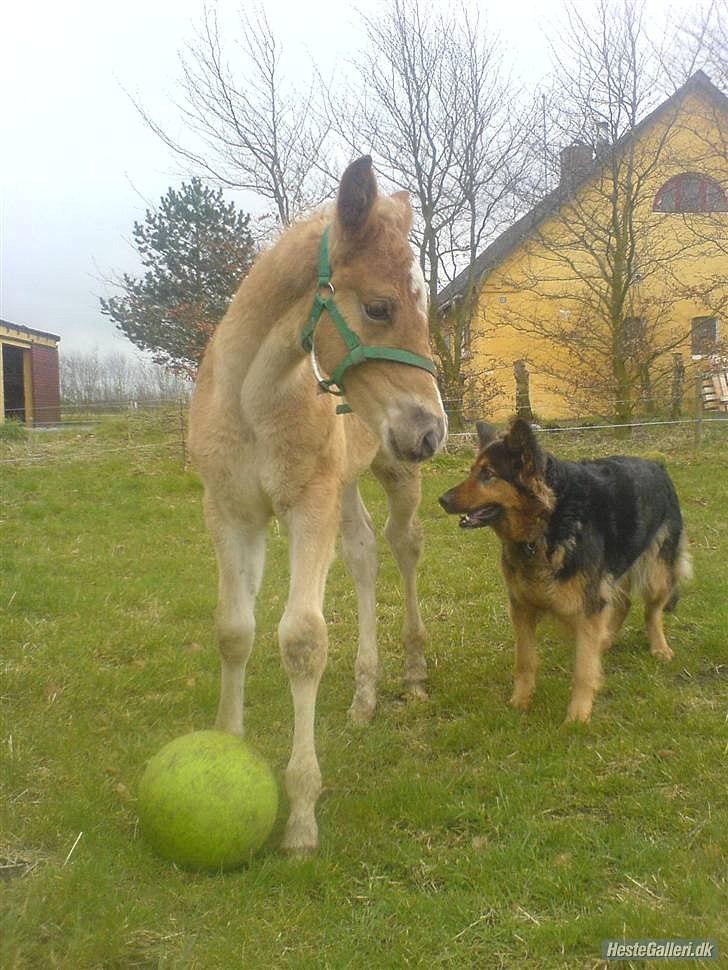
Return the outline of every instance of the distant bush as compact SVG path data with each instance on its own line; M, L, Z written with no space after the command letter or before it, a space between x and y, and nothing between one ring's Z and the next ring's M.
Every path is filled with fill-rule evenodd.
M0 424L0 441L12 442L25 441L28 436L28 432L24 424L16 420L9 420L4 423Z

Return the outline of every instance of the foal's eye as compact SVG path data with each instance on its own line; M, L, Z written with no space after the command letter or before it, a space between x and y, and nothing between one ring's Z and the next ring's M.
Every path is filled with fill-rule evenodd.
M391 304L386 300L376 300L371 302L364 304L364 310L368 318L372 321L378 323L386 323L391 321L392 311Z
M493 477L492 472L486 467L481 467L479 471L479 477L481 481L486 481Z

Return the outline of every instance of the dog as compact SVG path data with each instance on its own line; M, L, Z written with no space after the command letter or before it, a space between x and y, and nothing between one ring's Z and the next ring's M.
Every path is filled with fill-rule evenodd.
M438 499L445 512L461 515L460 526L468 530L488 526L496 532L502 546L501 565L508 590L515 637L515 677L511 706L526 711L534 694L537 665L535 628L544 613L554 614L571 628L575 636L576 652L572 689L566 721L588 722L601 678L601 655L615 639L630 607L630 593L640 593L644 600L646 628L652 655L665 662L674 657L663 631L663 612L672 610L677 603L679 583L691 576L691 564L679 501L673 483L664 468L656 462L622 456L576 462L562 461L542 450L529 423L517 418L502 435L488 422L478 422L479 452L467 478Z

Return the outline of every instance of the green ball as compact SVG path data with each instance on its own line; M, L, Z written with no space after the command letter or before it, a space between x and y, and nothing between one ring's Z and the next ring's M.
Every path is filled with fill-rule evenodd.
M139 786L138 810L142 833L148 842L160 856L185 868L196 870L227 870L243 865L266 842L275 821L278 805L278 789L270 768L241 738L218 731L199 731L177 738L161 749L148 763Z

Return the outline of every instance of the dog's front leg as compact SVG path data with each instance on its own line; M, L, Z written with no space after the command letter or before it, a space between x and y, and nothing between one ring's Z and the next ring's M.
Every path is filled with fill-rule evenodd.
M511 706L520 710L528 710L535 689L536 675L538 663L536 644L536 630L541 611L527 604L521 603L511 599L510 604L510 612L515 634L515 656L514 689L510 701Z
M576 654L571 699L567 712L566 722L589 722L594 697L601 684L601 655L609 639L609 629L607 611L603 609L598 614L579 617L575 624L576 644Z

